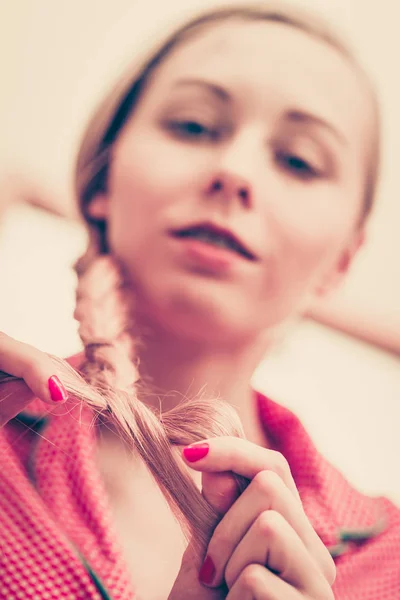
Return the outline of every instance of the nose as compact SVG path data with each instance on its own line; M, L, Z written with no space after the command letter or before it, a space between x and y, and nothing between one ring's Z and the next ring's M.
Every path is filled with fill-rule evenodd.
M206 194L210 197L223 199L226 204L239 201L244 208L248 209L252 207L255 201L255 184L259 185L261 181L259 175L260 161L263 157L263 141L259 127L248 126L227 139L223 145L219 147L213 157L215 161L213 169L209 174L209 179L206 183Z
M231 135L220 145L215 148L215 152L212 156L213 164L212 168L208 173L208 179L205 184L205 192L207 197L224 201L226 205L239 202L242 207L246 209L254 208L256 197L261 196L262 179L261 174L264 170L264 158L265 147L264 134L258 123L244 126Z
M252 193L250 183L240 176L228 170L220 170L217 172L212 174L206 185L205 190L207 197L214 197L223 198L225 201L230 202L237 200L246 208L248 208L252 200Z

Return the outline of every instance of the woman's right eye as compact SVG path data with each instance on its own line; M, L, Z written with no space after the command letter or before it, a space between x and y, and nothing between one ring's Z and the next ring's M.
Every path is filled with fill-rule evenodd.
M196 120L186 120L179 120L169 121L167 124L167 129L182 139L193 140L200 139L213 140L217 139L219 133L216 128L209 127Z

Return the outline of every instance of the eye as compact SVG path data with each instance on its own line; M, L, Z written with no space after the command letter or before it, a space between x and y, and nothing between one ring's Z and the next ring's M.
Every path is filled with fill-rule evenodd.
M295 154L287 153L278 153L277 157L278 163L288 170L296 176L302 179L311 179L319 177L321 174L318 169L314 167L308 162L299 156Z
M166 124L168 129L182 139L208 139L213 140L217 139L219 133L216 128L209 127L195 120L183 120L179 121L172 121Z

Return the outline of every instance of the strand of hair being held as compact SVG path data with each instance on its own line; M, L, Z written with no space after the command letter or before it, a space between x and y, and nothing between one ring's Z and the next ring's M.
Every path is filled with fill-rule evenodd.
M245 437L237 412L227 403L219 399L201 397L184 401L162 416L138 398L139 380L135 342L129 332L132 328L126 285L120 266L109 255L100 255L90 252L91 259L78 261L76 268L78 276L77 299L75 317L79 322L79 332L85 348L85 359L80 369L83 377L71 377L71 368L66 374L65 383L69 392L87 402L100 413L101 417L113 423L130 447L140 455L154 477L179 522L188 541L191 539L200 551L206 547L217 522L221 518L200 493L192 479L175 455L174 445L185 445L210 437L225 435ZM238 476L239 487L242 491L248 482Z

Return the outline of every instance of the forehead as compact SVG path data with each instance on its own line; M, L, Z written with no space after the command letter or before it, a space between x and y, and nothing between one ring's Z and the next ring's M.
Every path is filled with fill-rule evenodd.
M365 83L360 74L347 58L329 44L297 28L283 24L265 21L233 21L213 24L197 33L175 49L160 66L151 87L162 88L172 86L176 80L187 78L204 78L226 86L237 96L256 108L261 102L266 109L279 110L283 104L292 103L314 113L336 125L340 130L357 135L365 134L366 124L371 122L373 113L371 99Z

